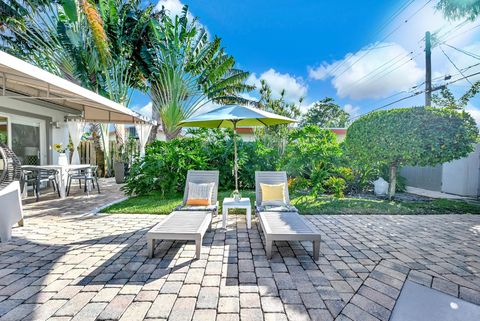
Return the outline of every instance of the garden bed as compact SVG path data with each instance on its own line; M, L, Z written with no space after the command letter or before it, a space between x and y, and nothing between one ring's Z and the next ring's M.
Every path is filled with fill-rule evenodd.
M392 201L377 199L373 197L354 197L336 198L329 196L323 196L316 198L309 196L297 196L292 198L292 203L299 209L302 214L480 214L480 203L475 201L465 200L429 199L424 198L417 200L400 200ZM132 197L126 200L103 209L101 213L152 214L169 214L177 205L181 204L183 195L178 194L167 197L162 197L158 194L152 194L148 195ZM256 194L252 191L244 191L241 196L248 197L253 201ZM218 198L220 202L226 197L230 196L231 191L221 191Z

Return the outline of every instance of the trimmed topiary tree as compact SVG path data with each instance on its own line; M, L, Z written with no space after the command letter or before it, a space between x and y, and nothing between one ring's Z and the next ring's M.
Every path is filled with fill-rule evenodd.
M445 108L412 107L373 112L366 115L352 123L347 132L345 143L352 156L363 162L367 162L380 165L386 163L389 167L390 176L389 199L393 198L395 193L397 168L407 165L412 166L432 166L464 157L474 150L474 145L478 137L478 129L474 120L468 113Z

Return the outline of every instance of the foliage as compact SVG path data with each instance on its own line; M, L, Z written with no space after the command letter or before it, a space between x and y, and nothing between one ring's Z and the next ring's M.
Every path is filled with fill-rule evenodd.
M191 116L204 105L211 102L224 104L241 103L247 103L247 100L238 95L255 87L245 84L245 81L248 77L248 73L235 68L235 61L233 57L225 53L225 49L221 45L221 39L215 36L211 42L207 32L197 24L196 20L189 21L188 7L184 5L181 16L170 17L166 14L162 13L159 21L152 18L144 32L146 40L141 47L137 62L150 84L150 90L153 106L159 113L165 134L168 140L177 137L181 129L178 125L179 122Z
M282 164L282 168L286 169L290 177L302 177L309 181L309 186L313 191L317 195L325 191L325 181L335 173L335 167L340 163L341 150L336 140L335 134L329 130L320 129L318 126L308 125L308 126L292 130L288 142Z
M133 54L139 41L138 37L144 25L152 15L153 6L142 7L141 0L128 1L124 0L103 0L95 2L84 0L40 1L10 1L6 10L0 13L0 19L4 24L2 33L0 30L0 48L18 57L64 78L78 82L84 87L122 104L128 104L132 88L143 88L143 81L133 59Z
M327 191L331 192L335 197L342 198L345 196L346 184L346 182L344 178L332 176L325 180L324 185L326 187Z
M0 12L0 19L3 23L0 33L0 48L20 58L57 75L80 84L80 85L121 104L128 105L133 88L145 89L145 81L135 63L135 56L139 43L142 43L141 32L149 20L154 17L152 5L144 6L141 0L100 0L96 1L80 0L67 0L45 1L37 0L35 1L9 1ZM110 157L107 146L101 144L104 155L106 172L110 172ZM104 133L101 129L102 125L97 124L97 133Z
M432 98L433 106L441 108L447 108L455 110L460 110L465 108L468 104L471 99L477 95L480 90L480 81L476 81L459 99L456 99L452 92L446 87L442 88L439 95L433 95Z
M437 9L442 11L445 17L454 20L464 18L466 18L472 21L476 19L480 13L480 0L440 0L437 5Z
M160 191L163 196L172 194L184 188L185 180L187 171L191 169L201 170L207 168L207 159L201 148L201 140L197 138L182 138L167 142L159 141L155 141L147 147L145 157L134 162L131 168L129 177L125 186L125 191L129 194L145 194L156 190Z
M299 210L301 214L352 214L356 215L369 214L390 214L394 215L405 214L415 215L420 214L480 214L480 205L474 202L470 203L466 201L441 199L429 201L390 201L374 199L353 197L338 198L329 196L291 195L291 201ZM152 192L145 195L135 196L101 210L105 213L146 214L158 214L163 215L170 214L176 206L181 205L183 194L179 193L173 195L163 196L158 192ZM253 202L255 198L255 193L251 190L242 190L242 196L247 197ZM230 196L230 191L219 191L219 198L221 207L223 198Z
M53 150L59 153L64 153L74 147L73 146L72 144L67 144L69 145L64 146L60 143L55 143L57 144L53 144Z
M427 107L415 107L373 112L359 119L350 125L345 142L347 150L360 162L376 164L384 164L389 166L391 187L388 196L393 197L396 185L396 175L398 167L406 165L415 166L431 166L467 156L472 151L478 136L478 129L472 117L467 113L444 108L438 109Z
M322 128L342 128L347 127L350 115L337 104L335 102L333 98L326 97L326 98L314 103L312 107L310 107L306 114L303 115L302 120L300 124L301 126L312 125L316 125Z
M261 80L260 99L257 103L257 108L280 115L294 119L297 119L301 114L299 105L303 102L303 98L300 99L298 103L290 103L285 101L286 90L281 90L279 98L274 98L270 87L266 81ZM283 155L290 131L290 128L288 124L281 124L283 125L278 125L261 128L256 129L255 134L257 138L261 140L266 145L272 148L276 148L279 154Z
M164 196L177 192L183 191L187 172L190 169L220 170L219 186L223 189L230 189L234 188L233 171L233 143L232 139L233 131L229 130L212 130L202 129L191 132L195 136L176 138L166 142L157 141L147 146L145 158L136 160L133 164L124 190L129 194L143 195L153 191L160 191ZM239 187L246 189L254 187L254 172L260 170L275 170L278 157L275 150L265 146L260 142L244 142L240 140L238 144L238 151L240 168L239 173Z

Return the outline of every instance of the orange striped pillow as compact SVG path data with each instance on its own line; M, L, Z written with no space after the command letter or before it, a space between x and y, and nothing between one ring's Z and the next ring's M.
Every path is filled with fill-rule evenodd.
M188 185L188 195L186 205L195 206L206 206L211 205L211 199L215 183L201 184L197 184L189 182Z
M193 199L187 199L187 201L186 205L195 206L206 206L210 205L210 200L208 199L195 199L191 198Z

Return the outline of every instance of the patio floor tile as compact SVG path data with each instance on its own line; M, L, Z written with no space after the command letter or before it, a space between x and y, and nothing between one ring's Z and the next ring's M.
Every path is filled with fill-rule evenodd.
M0 245L0 321L38 318L56 320L194 320L239 321L272 320L388 320L404 285L407 280L480 305L480 251L478 247L480 216L466 215L397 216L393 215L342 215L304 216L322 232L321 255L316 263L311 257L312 246L307 242L276 242L272 260L267 260L263 246L264 237L255 219L251 229L247 229L244 215L230 215L228 230L221 229L221 217L214 217L213 230L205 235L200 261L194 259L194 243L164 241L157 246L154 259L148 259L145 238L146 231L166 217L159 215L91 215L92 210L124 196L112 180L101 180L103 194L92 194L87 197L76 188L72 197L61 200L48 193L37 203L28 198L25 207L25 228L14 228L12 242Z

